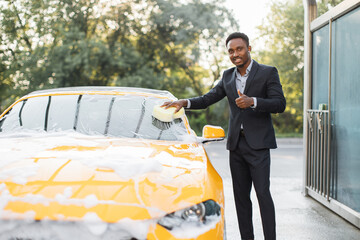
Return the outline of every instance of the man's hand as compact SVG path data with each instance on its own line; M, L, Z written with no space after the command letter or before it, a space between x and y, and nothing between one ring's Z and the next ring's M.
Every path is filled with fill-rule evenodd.
M243 109L248 108L254 105L254 101L252 97L248 97L247 95L243 94L238 90L239 98L238 98L235 100L236 104L238 107Z
M161 107L165 107L165 109L172 107L175 107L176 108L175 113L176 113L183 107L187 107L187 100L185 99L181 99L176 101L171 102L167 101L169 102L164 102L162 106L161 104Z

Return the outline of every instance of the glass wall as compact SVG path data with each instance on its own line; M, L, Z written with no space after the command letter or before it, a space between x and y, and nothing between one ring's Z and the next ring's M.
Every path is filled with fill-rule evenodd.
M329 66L329 25L327 25L313 33L313 43L312 76L312 109L318 109L319 104L328 104Z
M360 66L359 62L360 54L360 8L358 8L335 20L332 24L332 66L331 75L332 79L331 92L331 113L332 135L332 159L334 163L334 180L333 197L340 202L359 212L360 212L360 92ZM322 93L314 99L321 99Z

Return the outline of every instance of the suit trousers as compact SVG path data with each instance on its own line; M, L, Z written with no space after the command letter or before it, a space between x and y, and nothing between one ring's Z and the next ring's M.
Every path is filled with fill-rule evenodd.
M241 135L239 140L237 149L230 151L230 168L232 177L235 202L239 226L242 239L254 239L253 223L252 218L252 202L250 196L252 185L254 185L259 205L261 215L264 237L265 240L276 240L275 219L275 210L270 191L270 149L253 150L247 143L245 136Z

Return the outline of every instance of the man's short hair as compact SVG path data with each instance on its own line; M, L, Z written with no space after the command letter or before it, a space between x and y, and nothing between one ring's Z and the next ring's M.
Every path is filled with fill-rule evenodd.
M241 38L242 39L246 42L248 48L249 46L249 39L247 35L243 33L239 32L233 32L235 33L232 33L227 37L226 42L226 47L228 43L228 42L233 39L237 38Z

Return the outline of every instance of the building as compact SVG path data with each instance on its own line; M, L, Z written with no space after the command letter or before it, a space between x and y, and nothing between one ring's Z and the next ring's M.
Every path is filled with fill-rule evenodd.
M346 0L321 16L317 17L317 8L315 0L303 0L305 12L305 29L304 93L304 193L312 197L356 226L360 229L360 0Z

